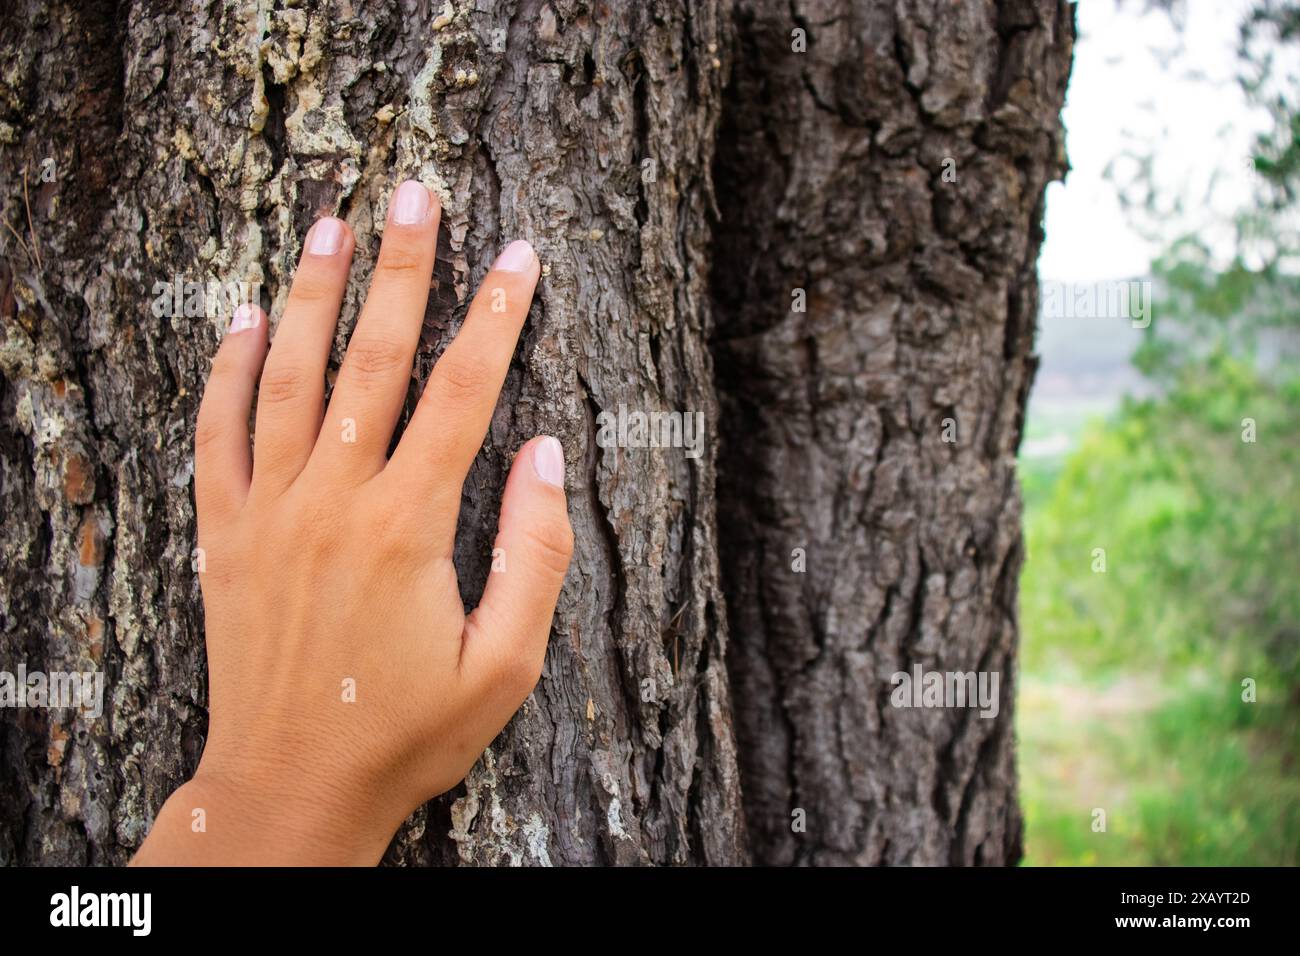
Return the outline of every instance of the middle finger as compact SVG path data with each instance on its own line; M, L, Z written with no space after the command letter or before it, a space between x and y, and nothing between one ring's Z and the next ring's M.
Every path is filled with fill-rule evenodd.
M429 294L435 256L440 207L432 193L418 181L408 180L399 186L390 202L387 222L369 292L360 317L350 339L315 452L330 469L341 468L361 481L382 469L391 437L406 395Z

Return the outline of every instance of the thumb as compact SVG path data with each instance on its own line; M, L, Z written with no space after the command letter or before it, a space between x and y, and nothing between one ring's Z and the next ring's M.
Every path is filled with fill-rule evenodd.
M525 444L516 456L504 492L493 554L493 567L480 604L467 619L461 661L462 672L486 698L500 698L503 725L532 690L540 676L555 607L574 548L563 487L565 463L559 440L543 435Z

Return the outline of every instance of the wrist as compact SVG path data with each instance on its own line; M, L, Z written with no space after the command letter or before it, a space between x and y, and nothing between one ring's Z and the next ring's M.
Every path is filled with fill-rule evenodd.
M310 785L301 780L278 783L201 767L194 777L171 794L160 811L152 831L133 862L142 865L191 865L372 866L377 864L405 814L395 808L368 806L346 797L334 787Z

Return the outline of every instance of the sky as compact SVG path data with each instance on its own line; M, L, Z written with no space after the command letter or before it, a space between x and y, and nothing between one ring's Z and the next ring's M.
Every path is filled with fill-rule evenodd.
M1270 125L1264 112L1247 110L1237 76L1237 28L1249 0L1185 0L1180 33L1166 11L1148 10L1145 0L1080 0L1077 11L1079 34L1064 116L1071 170L1064 184L1054 183L1048 189L1045 242L1039 261L1040 276L1046 281L1085 282L1143 276L1166 241L1196 231L1226 257L1231 249L1230 214L1249 197L1253 174L1249 160L1254 135ZM1121 179L1133 162L1127 156L1152 155L1157 186L1166 196L1157 216L1135 218L1123 212L1116 183L1105 180L1105 170L1114 160ZM1169 207L1174 195L1184 200L1181 213Z

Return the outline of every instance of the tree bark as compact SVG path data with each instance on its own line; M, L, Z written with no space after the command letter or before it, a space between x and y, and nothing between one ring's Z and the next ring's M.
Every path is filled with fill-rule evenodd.
M1062 168L1058 115L1070 56L1071 16L1059 3L665 0L435 0L170 3L160 0L13 0L0 20L0 498L0 670L103 671L108 685L102 717L61 710L0 709L0 863L115 864L129 860L163 801L196 767L206 728L206 675L192 500L193 420L225 317L208 302L199 314L157 314L175 283L246 283L277 320L308 225L322 213L347 219L359 242L331 364L336 369L367 288L389 189L410 175L438 190L444 207L436 275L407 408L464 316L470 293L506 240L529 238L545 265L539 292L486 442L466 482L456 557L467 607L486 581L501 489L514 449L540 431L564 442L576 548L539 687L460 787L419 811L395 838L387 862L410 864L1013 862L1018 853L1009 678L997 719L888 708L888 672L909 667L1013 670L1020 543L1013 460L1030 375L1042 189ZM704 413L704 455L598 443L598 415L619 409ZM943 416L957 418L959 443L938 443ZM792 548L807 549L808 573L790 573ZM808 312L789 312L793 287L808 290ZM957 182L940 184L942 158L956 158ZM793 29L808 31L807 53L790 50ZM807 811L807 833L791 830L794 809Z
M1064 172L1061 109L1071 56L1073 9L1059 2L864 3L847 0L796 0L790 6L740 0L734 75L727 94L715 186L722 205L712 284L718 321L712 334L723 426L719 492L720 532L745 808L755 859L768 864L1009 864L1021 854L1012 721L1021 540L1015 459L1030 382L1044 188ZM992 720L970 710L891 707L892 674L922 671L999 673L1001 710ZM791 54L793 30L806 34L807 52Z

